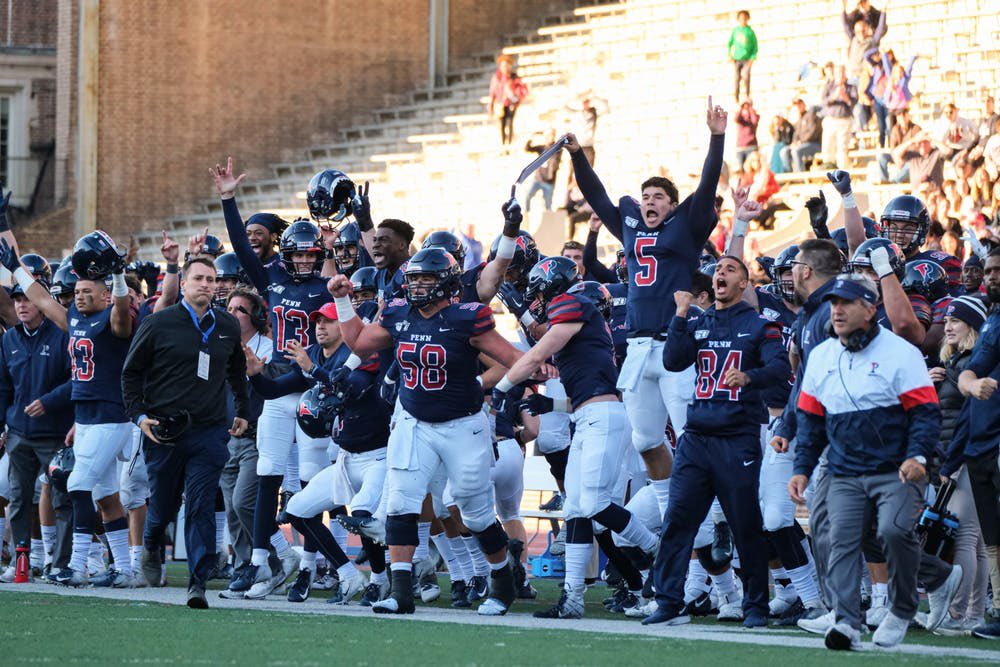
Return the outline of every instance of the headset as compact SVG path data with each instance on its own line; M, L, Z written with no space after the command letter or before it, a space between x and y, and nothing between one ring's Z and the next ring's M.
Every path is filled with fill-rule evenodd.
M240 308L249 318L251 323L260 334L267 334L269 319L269 311L262 298L256 291L245 289L239 289L239 291L235 290L229 295L229 301L234 297L243 297L250 301L252 308L250 312L246 312L245 309Z

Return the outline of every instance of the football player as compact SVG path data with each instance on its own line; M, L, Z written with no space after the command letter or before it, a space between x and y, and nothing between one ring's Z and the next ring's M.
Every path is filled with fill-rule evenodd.
M507 558L508 537L495 517L489 483L493 456L488 418L482 410L483 394L477 378L477 358L481 351L509 368L520 355L496 330L490 308L480 303L452 303L461 291L461 270L455 259L441 249L420 250L406 265L406 300L389 301L378 323L364 324L357 318L349 296L351 282L344 276L336 276L329 282L345 341L359 357L394 345L396 358L401 369L399 399L402 406L388 444L388 490L386 534L391 560L392 595L372 607L376 613L413 613L411 562L417 542L417 519L432 480L441 467L462 514L462 521L475 535L491 567L490 598L478 608L481 615L504 615L516 597L514 574Z

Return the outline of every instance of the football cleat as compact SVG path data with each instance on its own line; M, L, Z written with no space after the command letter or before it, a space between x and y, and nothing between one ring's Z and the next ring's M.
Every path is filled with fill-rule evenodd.
M301 563L301 556L295 550L289 549L287 554L280 559L283 573L286 580L299 570Z
M67 567L60 570L55 576L55 582L60 585L71 587L82 587L88 585L89 579L85 572L76 571Z
M517 595L513 569L508 562L503 568L491 571L489 596L480 606L477 610L478 615L491 616L501 616L506 614L510 607L516 599Z
M558 511L562 510L564 501L563 497L560 492L555 492L549 500L539 505L539 509L543 511Z
M625 609L632 608L644 605L646 601L642 599L638 596L639 591L633 592L626 591L626 595L619 601L607 609L613 613L624 613Z
M242 599L253 584L253 581L256 571L253 566L248 564L236 570L228 588L220 591L219 597L225 599Z
M887 604L887 595L872 595L872 604L865 614L865 624L871 628L875 628L879 626L889 611Z
M812 614L808 614L797 622L797 626L801 629L813 634L826 635L829 630L834 626L836 620L835 611L832 610L813 617ZM822 610L815 610L818 612Z
M412 614L415 610L413 599L409 597L401 600L391 596L371 605L373 612L379 614Z
M371 607L376 603L386 599L389 589L389 582L387 580L381 583L370 582L366 588L359 602L360 606Z
M345 605L349 603L352 599L365 592L368 584L367 578L360 572L356 571L354 575L345 580L341 580L339 588L336 595L332 596L327 603Z
M335 570L328 570L327 572L313 579L312 589L317 590L331 590L339 586L339 578L337 575Z
M557 619L575 619L582 618L584 611L584 606L583 589L579 590L574 590L570 584L564 584L559 600L555 605L546 610L537 611L532 615L536 618Z
M735 591L720 598L719 612L717 616L717 621L738 621L743 620L742 597Z
M616 586L613 594L602 601L603 606L607 609L610 609L622 601L627 596L628 592L627 586L623 579L620 584L621 585Z
M355 517L342 514L337 516L337 520L347 531L357 535L367 537L379 545L386 546L385 523L375 517Z
M699 617L710 615L713 610L713 606L710 594L707 592L702 592L699 596L685 605L682 614Z
M473 576L468 585L468 594L467 598L470 604L473 602L486 598L489 592L488 582L485 576Z
M804 606L800 599L796 599L795 603L785 610L777 619L776 625L781 626L795 626L798 620L802 618L808 613L809 609Z
M525 581L517 590L517 595L518 599L537 599L537 590L529 583Z
M12 565L8 565L0 574L0 583L11 583L14 581L16 572L16 567Z
M426 574L420 578L419 583L420 588L419 593L422 601L426 604L430 604L439 599L441 591L437 578L437 574L433 571Z
M654 598L642 603L640 598L640 604L635 607L627 608L624 611L625 616L631 618L645 618L655 613L658 609L658 605Z
M561 530L552 541L549 547L549 553L553 556L565 555L565 530Z
M295 603L304 602L308 599L311 589L314 577L313 571L309 569L304 568L300 569L296 579L289 588L287 594L287 601Z
M798 602L798 597L785 597L781 595L776 595L769 603L769 613L771 617L780 617L789 609L795 606L795 603Z
M253 583L250 588L245 594L243 599L264 599L269 594L282 592L281 588L285 580L285 574L283 570L273 573L269 565L266 563L256 567L256 571L254 574Z
M124 573L116 570L113 566L97 577L90 580L91 585L95 587L106 587L124 589L122 588L136 588L136 577L131 573Z
M468 598L469 591L467 583L463 580L454 580L451 585L451 606L458 608L466 608L471 607L471 603Z

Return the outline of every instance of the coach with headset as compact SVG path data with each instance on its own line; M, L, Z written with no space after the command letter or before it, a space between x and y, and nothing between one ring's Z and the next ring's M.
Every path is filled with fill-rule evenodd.
M241 329L237 319L224 310L212 307L217 271L210 258L194 256L185 263L181 283L183 300L144 319L133 339L122 371L122 390L126 411L143 432L143 447L150 483L150 503L143 535L142 572L151 586L158 584L161 565L159 551L167 524L175 518L183 495L185 503L185 534L190 575L187 605L192 608L208 608L204 587L217 561L215 551L215 500L223 467L229 458L228 437L243 435L249 414L245 357L242 348ZM234 395L236 416L227 430L227 396L230 386Z
M793 500L800 503L821 453L827 448L827 472L832 476L826 496L830 534L826 581L834 599L836 619L826 634L826 647L839 650L860 649L861 609L857 570L867 507L875 506L878 536L885 548L889 569L889 592L893 607L872 637L877 646L890 647L900 643L918 608L917 574L921 550L914 530L927 482L926 465L940 432L940 414L936 393L918 349L876 323L877 288L871 280L857 274L841 274L827 292L834 335L814 348L803 377L798 402L798 443L789 491Z

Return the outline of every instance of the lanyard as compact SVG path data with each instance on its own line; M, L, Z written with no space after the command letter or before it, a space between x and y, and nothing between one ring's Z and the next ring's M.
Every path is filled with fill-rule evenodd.
M196 314L191 306L187 302L182 300L182 304L188 312L196 329L202 337L202 346L207 347L209 337L216 327L216 322L214 314L210 309L206 315L212 317L212 323L207 331L203 331L199 322Z

